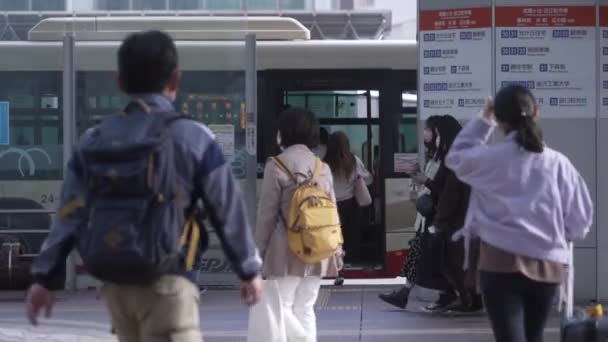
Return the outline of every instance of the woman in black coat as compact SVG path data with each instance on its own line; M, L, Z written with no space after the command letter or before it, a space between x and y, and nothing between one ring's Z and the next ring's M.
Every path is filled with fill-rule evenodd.
M436 302L429 305L426 309L431 310L451 304L456 298L455 292L449 289L449 284L442 274L441 269L441 259L435 257L431 258L424 256L435 254L429 249L435 249L431 245L438 246L429 237L429 229L434 221L435 211L444 182L442 160L443 140L439 131L439 123L443 118L439 116L432 116L427 119L424 132L424 141L426 152L426 160L424 173L412 177L412 181L423 188L417 193L418 213L416 223L417 232L415 237L410 243L408 255L401 274L406 277L406 284L401 288L390 293L378 295L380 299L399 308L405 308L412 288L416 285L428 288L445 291Z
M482 306L481 296L476 293L474 284L466 280L474 277L464 271L462 267L465 259L463 241L452 242L452 235L463 227L468 207L470 192L470 187L458 179L453 172L444 165L443 161L456 137L462 128L459 122L451 116L445 114L438 124L438 130L443 142L439 149L439 154L442 161L440 173L442 178L442 189L437 199L437 204L433 221L434 230L440 235L443 241L443 247L441 255L440 270L442 275L456 292L457 300L440 309L444 311L469 312L480 310ZM473 266L470 270L475 270Z

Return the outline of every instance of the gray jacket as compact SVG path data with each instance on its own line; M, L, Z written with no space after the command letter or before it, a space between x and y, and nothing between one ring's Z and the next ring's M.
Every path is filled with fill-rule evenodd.
M225 160L212 132L205 125L189 120L179 120L172 124L171 131L180 151L175 162L183 164L178 166L183 187L192 200L202 199L205 204L206 214L211 220L228 258L239 277L244 280L252 279L260 273L262 262L255 242L239 187L232 174L230 166ZM87 210L79 210L64 218L57 214L50 232L43 245L40 254L32 266L32 272L35 282L48 287L75 244L75 233L87 223ZM82 196L85 188L77 151L69 162L64 179L59 210L72 200ZM173 105L163 96L156 94L136 96L145 101L153 112L175 111ZM86 141L87 133L80 140ZM192 280L191 274L183 273Z

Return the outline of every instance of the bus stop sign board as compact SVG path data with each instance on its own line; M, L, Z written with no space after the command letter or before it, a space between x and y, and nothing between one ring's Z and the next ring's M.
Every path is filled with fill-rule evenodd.
M10 145L9 132L9 102L0 102L0 145Z

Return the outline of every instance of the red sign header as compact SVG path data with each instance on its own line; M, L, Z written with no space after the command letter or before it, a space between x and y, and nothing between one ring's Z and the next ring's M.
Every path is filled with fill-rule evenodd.
M592 27L596 25L595 6L552 6L548 7L542 6L531 6L527 7L496 7L496 27L558 27L562 26L577 27Z
M420 14L420 30L424 31L442 30L457 29L488 28L492 27L492 10L489 8L469 8L442 10L438 10L422 11Z
M601 6L600 9L600 26L603 27L608 27L608 7L604 6Z

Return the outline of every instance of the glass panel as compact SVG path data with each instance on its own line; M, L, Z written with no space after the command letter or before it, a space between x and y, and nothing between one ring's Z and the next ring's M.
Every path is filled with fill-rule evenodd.
M401 98L403 102L403 107L406 108L411 108L418 107L418 96L415 91L405 91L401 96Z
M78 72L77 75L77 91L76 106L77 130L79 137L88 128L96 124L106 115L119 112L123 110L127 103L127 98L117 87L115 76L114 72Z
M179 94L175 104L177 109L217 131L225 137L232 133L233 146L224 151L228 159L232 164L235 175L239 178L244 179L246 175L245 126L245 100L243 92L244 84L244 72L213 72L183 71ZM79 72L77 78L80 91L77 98L77 125L79 134L100 121L104 116L122 111L126 105L128 100L126 96L118 91L113 72Z
M41 180L62 179L63 158L61 130L62 126L62 117L60 96L62 89L61 72L8 72L0 72L0 77L3 81L0 85L0 101L9 101L9 112L10 146L0 146L0 181L17 180Z
M275 0L248 0L247 3L247 9L250 10L276 10L277 8L277 1Z
M133 3L133 9L136 10L162 10L167 9L165 0L134 0Z
M234 175L240 179L246 179L246 159L247 155L245 141L246 113L244 91L245 81L243 72L210 72L186 71L183 75L180 94L176 102L177 107L195 119L209 126L211 130L215 132L222 142L225 156L232 166Z
M171 0L170 3L170 9L181 10L194 10L199 9L199 0Z
M10 137L11 141L11 145L28 146L33 145L35 140L34 135L34 129L33 124L29 123L30 124L20 125L25 123L17 121L15 125L11 126L11 133Z
M5 11L15 11L28 10L28 1L26 0L0 0L0 10Z
M129 1L121 0L97 0L96 4L96 8L99 10L128 10L129 8Z
M241 9L241 0L207 0L207 3L208 9L213 10L237 10Z
M285 103L291 105L289 106L305 108L307 107L306 100L306 96L302 95L288 95Z
M45 145L58 145L59 143L60 131L59 127L55 126L45 126L43 127L42 128L42 144Z
M282 9L303 10L307 8L306 3L307 5L307 0L280 0L281 9Z
M65 11L66 9L65 4L66 6L66 0L32 0L32 9L36 11ZM27 1L23 0L23 3Z
M415 121L411 123L411 120L403 120L399 127L399 146L398 153L417 153L418 151L417 129L417 125Z
M416 91L405 91L402 95L402 104L401 123L399 127L399 142L398 153L418 153L417 126L417 115L413 109L417 107L417 95Z
M312 111L320 118L368 118L368 100L367 91L291 91L286 93L286 103L292 106L303 106ZM371 117L375 118L379 117L379 110L378 91L370 91L371 105Z

